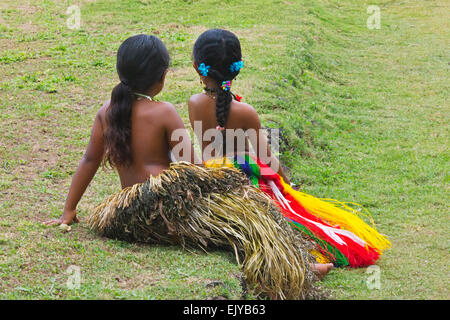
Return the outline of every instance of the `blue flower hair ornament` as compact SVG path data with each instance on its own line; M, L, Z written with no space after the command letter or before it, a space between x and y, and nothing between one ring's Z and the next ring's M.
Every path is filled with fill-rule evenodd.
M232 72L236 72L240 70L240 69L244 67L244 63L242 60L240 61L235 62L230 65L230 71Z
M198 70L203 76L207 76L208 74L208 73L210 66L206 66L205 63L201 63L198 67Z

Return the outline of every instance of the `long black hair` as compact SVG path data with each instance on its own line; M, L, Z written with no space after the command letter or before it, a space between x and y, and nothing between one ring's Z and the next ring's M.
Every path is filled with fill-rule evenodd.
M224 81L232 81L239 73L239 69L234 69L230 68L233 63L241 61L242 57L240 42L236 35L229 31L221 29L210 29L201 34L194 44L193 53L194 62L199 66L203 63L207 66L209 66L207 76L213 79L217 82L219 89L215 90L217 94L216 103L216 121L220 127L225 127L229 114L231 102L234 96L231 92L231 88L228 90L223 90L221 86ZM225 140L224 142L224 150L225 148Z
M141 34L133 36L125 40L120 46L117 53L117 60L116 67L120 82L112 89L110 104L106 112L106 118L107 126L105 136L106 154L104 160L112 166L130 166L132 162L131 143L131 123L132 105L134 97L134 93L144 93L155 84L162 80L163 75L168 68L170 58L167 50L161 40L154 36Z

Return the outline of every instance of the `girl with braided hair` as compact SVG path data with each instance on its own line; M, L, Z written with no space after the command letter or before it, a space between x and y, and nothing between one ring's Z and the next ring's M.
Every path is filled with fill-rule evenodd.
M232 32L220 29L210 29L202 34L195 43L193 51L193 66L200 76L201 82L205 85L204 93L193 95L188 102L190 122L196 131L194 122L201 121L201 137L203 137L206 131L214 128L222 132L222 155L250 152L247 137L241 147L236 136L232 144L227 146L227 140L226 133L234 132L226 129L237 130L253 130L259 134L262 126L256 110L250 105L239 101L240 97L233 94L231 90L232 81L236 78L243 66L240 41ZM267 163L278 169L277 173L289 184L289 179L284 172L276 157L272 156L270 147L264 135L256 134L251 142L256 154L265 154L270 159ZM203 160L221 156L218 154L207 154L209 141L201 138Z
M365 267L372 264L377 260L384 250L390 247L390 243L385 236L378 233L370 216L366 215L371 222L372 227L361 219L361 214L369 213L365 210L356 210L347 204L331 199L319 199L294 189L275 156L270 152L270 148L264 135L260 134L261 124L257 113L253 107L240 101L240 97L231 93L231 86L243 65L240 42L232 32L220 29L211 29L201 34L194 44L193 53L193 66L200 76L201 82L205 85L204 92L191 97L188 103L191 124L201 144L202 150L202 158L206 165L215 167L226 166L234 166L246 173L252 183L276 201L284 216L293 227L299 230L316 243L318 249L313 252L318 262L330 262L337 266ZM222 133L214 137L222 137L222 153L211 154L208 137L214 128ZM249 151L248 140L251 144L254 152ZM236 143L240 135L245 135L245 140L241 139ZM257 132L256 136L247 133L253 131ZM260 156L267 151L265 159ZM201 123L201 130L196 129ZM228 135L232 134L234 141ZM230 147L229 142L233 142Z

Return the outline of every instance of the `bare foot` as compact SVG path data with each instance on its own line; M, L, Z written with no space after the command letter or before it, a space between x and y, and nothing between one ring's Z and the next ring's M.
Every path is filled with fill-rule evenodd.
M318 276L319 280L322 280L328 272L332 269L333 269L333 265L332 263L322 264L317 263L312 265L312 268L315 274Z

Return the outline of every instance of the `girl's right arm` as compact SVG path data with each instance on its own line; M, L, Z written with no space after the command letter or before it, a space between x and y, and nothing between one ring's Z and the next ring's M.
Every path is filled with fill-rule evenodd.
M51 225L68 224L79 221L76 215L76 207L78 203L102 162L104 154L104 142L102 121L102 117L104 117L107 104L105 104L98 112L95 119L89 143L86 151L78 166L78 167L72 179L71 185L66 200L63 212L60 218L50 220L45 222L46 225Z

